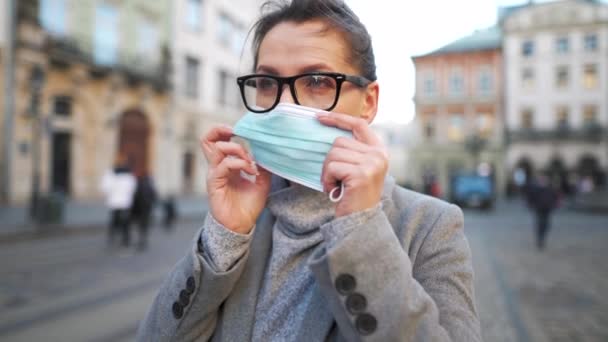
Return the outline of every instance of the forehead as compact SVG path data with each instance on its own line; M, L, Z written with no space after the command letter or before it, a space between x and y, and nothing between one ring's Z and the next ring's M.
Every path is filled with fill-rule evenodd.
M271 68L278 74L284 76L309 71L310 67L314 66L321 71L331 71L347 73L354 73L354 68L349 62L347 44L342 33L320 20L299 23L289 22L279 23L268 32L262 41L258 53L258 70Z

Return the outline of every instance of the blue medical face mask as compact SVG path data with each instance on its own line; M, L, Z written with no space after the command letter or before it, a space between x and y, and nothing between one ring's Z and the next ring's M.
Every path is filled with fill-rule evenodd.
M336 138L341 137L352 137L352 133L338 128L326 126L320 123L315 115L322 110L286 103L280 103L271 112L260 114L248 112L239 120L234 128L234 134L245 139L249 144L255 160L260 166L281 177L319 191L323 191L321 176L324 161ZM338 202L344 193L343 188L337 187L330 192L330 199ZM339 195L335 196L336 191L341 189Z

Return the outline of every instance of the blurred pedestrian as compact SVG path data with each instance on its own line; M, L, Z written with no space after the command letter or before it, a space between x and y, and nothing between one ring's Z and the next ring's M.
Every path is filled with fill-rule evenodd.
M530 183L527 189L527 200L529 208L534 212L536 219L536 241L537 247L540 251L545 248L547 235L550 228L550 216L553 210L558 207L559 199L559 194L550 183L548 178L544 175L539 175L534 181Z
M174 196L170 195L166 199L163 204L163 208L164 216L163 224L166 230L172 230L175 221L177 216L177 210Z
M430 195L434 197L439 198L441 197L441 188L439 182L436 178L434 178L430 189Z
M125 156L120 153L116 159L113 169L107 171L102 178L101 187L101 191L106 195L106 203L110 210L110 218L108 234L108 243L111 247L114 242L114 237L117 233L122 235L122 244L128 247L130 240L128 223L130 214L129 212L133 199L133 195L136 185L136 181L134 176L127 164Z
M135 223L138 227L139 238L137 248L144 251L147 247L148 231L152 212L157 198L157 194L151 177L148 175L143 175L137 179L137 185L131 209L130 222Z
M578 192L582 194L587 194L593 192L594 188L594 185L593 180L590 176L586 175L581 180L578 187L579 188Z

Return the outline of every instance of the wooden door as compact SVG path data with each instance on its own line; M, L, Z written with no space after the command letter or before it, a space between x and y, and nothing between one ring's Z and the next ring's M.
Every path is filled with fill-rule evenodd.
M132 110L124 113L121 119L119 135L119 153L127 158L130 168L138 177L148 173L148 153L149 135L150 131L148 121L145 115L140 111L136 110Z

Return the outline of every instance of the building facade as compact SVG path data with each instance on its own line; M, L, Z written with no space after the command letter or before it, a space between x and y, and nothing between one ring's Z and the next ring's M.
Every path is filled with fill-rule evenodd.
M412 124L416 132L417 140L409 155L412 166L411 180L415 188L423 190L430 180L438 182L441 196L447 199L451 198L451 178L459 173L480 170L493 174L496 189L500 193L504 187L503 162L503 119L501 34L498 27L492 27L487 29L478 31L428 54L413 57L416 73L416 91L414 99L416 107L416 115Z
M173 61L174 72L173 79L175 86L173 99L177 116L181 120L175 124L184 133L174 146L177 150L173 151L174 165L181 165L172 179L176 182L171 185L182 192L202 193L206 192L206 162L200 150L199 140L214 124L233 124L245 111L236 82L236 77L251 71L251 53L247 43L248 32L259 13L261 0L222 1L218 0L179 0L174 2L175 10L175 18L173 22L174 37L172 47L175 57Z
M568 0L548 3L532 4L517 9L502 21L504 36L504 56L506 79L506 125L509 144L506 160L508 172L513 175L524 172L529 178L533 173L542 172L547 173L568 192L583 177L591 177L597 187L605 184L606 171L608 167L608 51L608 5L598 1L582 0Z
M15 73L11 93L4 93L3 101L10 96L14 102L12 112L2 111L2 122L12 122L12 138L2 142L10 145L10 156L4 177L9 179L6 202L15 204L24 203L29 199L37 182L40 193L60 192L78 200L97 199L101 197L99 185L102 174L112 167L117 154L125 155L138 175L149 174L160 180L164 179L164 163L159 153L169 141L161 132L170 114L169 89L169 75L170 55L168 47L171 14L170 1L127 0L123 1L71 0L18 0L16 4L15 44L13 69ZM5 120L7 115L12 115L12 120ZM161 180L160 189L166 188Z

